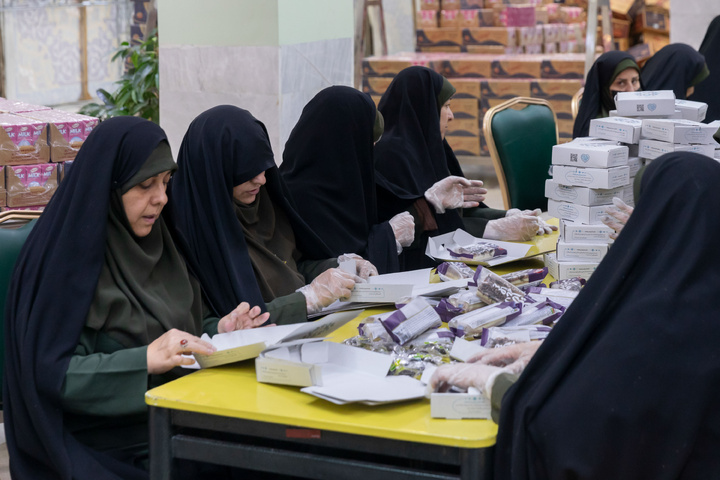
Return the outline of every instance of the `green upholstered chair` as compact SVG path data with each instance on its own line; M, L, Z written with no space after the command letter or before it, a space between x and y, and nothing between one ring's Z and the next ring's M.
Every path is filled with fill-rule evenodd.
M553 109L546 100L523 97L516 97L490 109L484 116L483 129L498 180L505 208L533 209L538 208L547 211L547 200L545 196L545 180L550 178L549 169L551 163L552 147L558 143L557 121Z
M34 226L37 216L31 212L27 214L23 213L7 212L3 212L9 214L0 216L0 384L1 384L5 361L4 356L4 318L7 294L13 271L14 266L19 255L21 249L28 235ZM4 227L1 225L10 223L13 221L28 221L23 225L16 228L10 228Z

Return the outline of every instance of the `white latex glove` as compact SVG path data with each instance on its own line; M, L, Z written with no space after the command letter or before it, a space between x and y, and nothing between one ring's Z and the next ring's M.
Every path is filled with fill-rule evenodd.
M614 207L608 207L605 211L606 215L601 216L601 221L606 225L616 231L614 233L609 235L612 239L616 239L622 229L623 229L634 209L628 205L620 198L614 197L613 200Z
M356 269L355 274L365 281L371 276L378 275L378 271L376 267L369 261L364 259L359 255L351 253L347 253L338 257L338 263L353 260L355 263L355 267Z
M398 254L402 251L402 247L407 247L411 245L414 239L415 227L413 216L408 212L403 212L396 215L389 220L389 223L393 231L397 244L399 245Z
M488 349L474 356L468 360L468 363L478 363L498 367L502 367L507 371L511 373L521 373L542 343L542 341L532 341L528 342L519 343L498 348Z
M443 365L437 368L433 374L427 388L427 394L437 391L445 391L447 387L454 386L463 389L474 387L484 394L487 398L491 398L492 388L494 381L498 374L503 373L505 369L498 367L476 363L471 364L467 363L457 363L455 364Z
M559 230L557 226L551 225L544 221L540 216L542 212L539 208L532 210L523 210L512 208L506 211L506 217L509 217L519 215L534 216L538 218L538 222L539 226L537 233L539 235L549 234L553 231Z
M517 214L511 216L488 221L482 238L504 241L527 241L532 239L540 231L544 231L541 224L541 220L537 216Z
M332 268L327 270L314 279L311 283L296 290L297 292L301 292L306 297L307 313L313 314L318 312L338 299L345 299L349 298L356 282L355 281L355 276L336 268Z
M444 213L446 209L469 208L478 206L480 202L484 200L487 190L482 187L482 181L476 180L469 180L463 177L455 176L449 176L437 182L425 192L424 196L428 202L432 205L437 213Z

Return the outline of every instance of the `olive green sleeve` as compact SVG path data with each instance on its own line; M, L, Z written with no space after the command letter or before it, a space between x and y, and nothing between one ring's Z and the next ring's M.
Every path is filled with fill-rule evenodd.
M496 378L492 387L491 398L491 405L492 411L491 413L492 419L495 423L499 423L502 399L511 386L516 382L519 377L519 374L501 373Z
M337 268L338 266L337 258L328 258L330 259L316 260L301 260L297 262L298 272L302 274L306 283L310 283L319 275L325 271L332 268Z
M280 325L299 323L307 321L307 306L305 297L301 292L296 292L289 295L277 298L266 304L267 310L270 314L270 323L274 323Z
M146 412L144 396L148 388L147 347L120 349L111 353L94 353L97 342L107 342L112 340L100 338L97 332L88 328L84 328L74 355L70 361L61 392L61 401L63 409L69 412L88 415L119 416Z

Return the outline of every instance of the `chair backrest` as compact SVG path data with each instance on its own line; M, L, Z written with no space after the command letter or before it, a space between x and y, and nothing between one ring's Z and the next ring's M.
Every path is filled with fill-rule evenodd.
M490 109L484 116L483 129L498 180L505 208L533 209L540 208L544 211L548 208L545 196L545 180L549 178L549 168L551 163L552 147L558 143L557 121L553 109L546 100L523 97L517 97ZM523 107L518 110L512 107Z
M584 91L584 87L581 87L573 96L571 100L571 107L572 119L575 120L579 111L581 100L583 96Z
M37 220L34 219L22 226L17 228L0 228L0 383L1 385L5 361L4 354L4 319L7 294L13 271L15 264L24 243Z

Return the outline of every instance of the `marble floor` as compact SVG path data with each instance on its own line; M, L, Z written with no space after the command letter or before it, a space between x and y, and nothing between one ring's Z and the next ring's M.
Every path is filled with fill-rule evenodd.
M488 190L485 203L494 208L503 208L502 199L491 161L489 157L460 157L459 160L466 176L472 179L481 179ZM0 480L11 480L9 469L9 459L5 439L4 429L0 429ZM2 413L0 410L0 422L2 422Z

